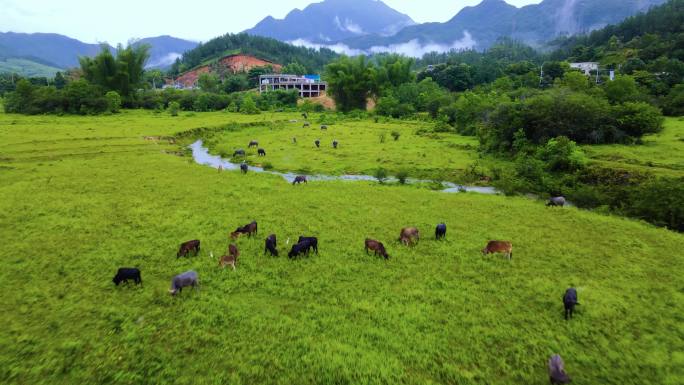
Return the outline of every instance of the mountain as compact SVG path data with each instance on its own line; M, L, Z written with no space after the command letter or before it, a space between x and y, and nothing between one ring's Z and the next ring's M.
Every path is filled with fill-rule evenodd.
M165 69L170 67L177 59L181 57L184 52L189 51L196 47L200 43L181 39L166 35L155 37L141 39L132 44L136 45L147 44L151 46L150 53L150 58L147 65L148 68L158 68Z
M0 67L0 71L18 69L22 75L29 76L38 73L45 75L57 69L65 69L79 66L78 56L94 56L101 51L101 44L90 44L58 34L40 33L21 33L7 32L0 34L0 61L5 62ZM196 47L198 43L168 36L139 39L132 44L147 44L151 46L148 68L168 68L183 53ZM103 42L114 52L114 48ZM10 65L9 59L15 59Z
M349 38L336 44L349 47L351 51L374 52L390 50L418 57L425 52L468 48L485 49L492 45L499 37L509 37L537 47L556 37L584 33L617 23L632 15L648 10L651 6L663 4L666 0L545 0L540 3L517 8L501 0L484 0L479 5L463 8L456 16L444 23L428 23L406 27L392 36L382 36L378 34L371 34Z
M322 2L311 4L302 10L294 9L283 19L276 19L270 16L266 17L253 28L245 31L248 34L274 38L283 41L296 41L322 44L368 34L374 34L380 36L390 36L407 26L416 24L410 17L391 8L381 1L377 0L326 0Z

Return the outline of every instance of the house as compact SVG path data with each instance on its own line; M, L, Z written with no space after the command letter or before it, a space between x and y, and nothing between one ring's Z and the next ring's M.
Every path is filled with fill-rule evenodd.
M306 75L302 76L286 74L268 74L259 76L259 89L260 93L278 90L298 90L299 96L303 98L316 97L325 95L327 88L327 82L322 81L319 75Z
M591 75L592 71L597 71L599 67L599 63L597 62L579 62L575 63L570 63L570 67L572 68L581 70L587 76Z

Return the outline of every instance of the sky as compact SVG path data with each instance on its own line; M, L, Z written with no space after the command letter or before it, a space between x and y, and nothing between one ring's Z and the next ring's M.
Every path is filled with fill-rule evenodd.
M267 15L282 19L293 8L303 9L309 4L321 0L259 0L255 1L219 0L163 0L122 0L104 2L100 0L0 0L0 32L49 32L63 34L88 43L105 42L112 44L125 43L131 39L167 35L198 41L205 41L229 32L236 33L252 27ZM448 20L464 7L478 4L482 0L383 0L387 5L410 16L417 22L443 22ZM505 0L510 4L517 6L540 3L542 0ZM116 4L109 8L103 4Z

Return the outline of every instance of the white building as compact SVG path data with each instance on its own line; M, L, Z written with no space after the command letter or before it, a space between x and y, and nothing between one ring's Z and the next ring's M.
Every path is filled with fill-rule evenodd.
M575 69L579 69L584 72L584 74L588 76L591 75L592 70L593 71L597 71L599 67L599 63L597 62L580 62L576 63L570 63L570 67Z

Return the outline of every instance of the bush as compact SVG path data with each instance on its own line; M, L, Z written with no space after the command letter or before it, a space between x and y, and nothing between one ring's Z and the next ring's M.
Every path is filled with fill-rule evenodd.
M643 102L629 102L615 107L615 116L619 129L629 136L637 138L649 133L656 133L662 131L664 119L661 112L658 108Z
M250 95L248 95L243 98L241 105L240 103L240 112L244 114L259 114L260 112L256 104Z
M395 141L399 141L397 140L399 139L401 135L400 132L399 132L395 130L391 132L391 136L393 137Z
M172 102L170 102L168 107L168 111L171 116L178 116L178 113L180 109L180 105L178 102L174 101Z
M382 184L386 181L387 177L387 172L384 168L380 167L381 168L376 169L374 175L380 184Z
M120 95L115 91L110 91L105 94L105 98L107 102L107 111L112 113L116 113L120 110L122 102Z
M537 150L536 158L545 163L545 168L551 172L573 172L582 168L587 164L587 159L581 148L574 142L563 136L561 136L550 140L543 146Z
M399 170L396 175L396 177L400 184L406 184L408 177L408 172L405 170Z

